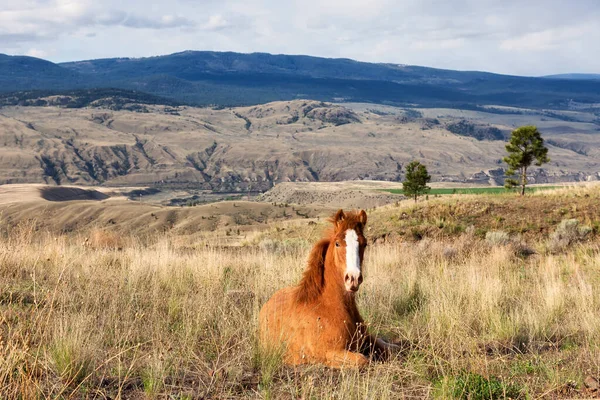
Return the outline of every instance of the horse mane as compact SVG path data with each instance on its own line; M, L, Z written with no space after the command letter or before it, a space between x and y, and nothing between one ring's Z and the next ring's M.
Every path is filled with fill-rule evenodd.
M307 303L316 300L321 294L324 286L325 258L329 246L330 240L329 238L323 238L313 247L308 260L308 265L297 288L296 295L296 300L301 303Z

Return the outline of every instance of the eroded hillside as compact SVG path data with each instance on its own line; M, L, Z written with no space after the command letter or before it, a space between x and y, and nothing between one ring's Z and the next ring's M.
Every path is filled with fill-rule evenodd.
M106 185L147 185L191 188L230 192L263 191L281 181L334 181L364 179L396 181L402 179L402 166L416 157L427 164L434 180L502 184L504 145L503 138L516 126L531 123L538 124L549 144L552 162L541 170L533 171L532 181L538 183L564 181L596 180L600 168L597 123L593 115L582 113L548 115L542 112L515 111L491 112L438 109L419 110L360 104L337 105L313 101L296 100L241 108L201 108L145 105L141 107L121 105L125 110L112 110L99 103L94 107L74 109L55 107L7 107L0 109L0 182Z

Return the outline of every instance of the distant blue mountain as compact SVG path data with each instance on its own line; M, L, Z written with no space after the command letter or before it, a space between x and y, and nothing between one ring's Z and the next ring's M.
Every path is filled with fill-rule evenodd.
M59 89L84 85L84 78L78 73L48 61L32 57L22 56L11 56L0 54L0 91L4 92L15 91L41 89Z
M594 74L576 73L572 73L570 74L560 74L544 76L544 78L555 79L559 79L580 80L600 80L600 74Z
M571 100L581 103L600 103L600 81L575 79L554 79L511 76L473 71L456 71L404 65L360 62L348 59L336 59L291 55L274 55L263 53L246 54L227 52L186 51L169 55L144 58L119 58L92 60L55 64L35 58L0 55L0 92L28 90L70 90L86 88L112 88L144 92L189 104L204 105L251 105L270 101L302 98L329 101L348 101L403 105L466 107L488 104L540 108L565 108Z

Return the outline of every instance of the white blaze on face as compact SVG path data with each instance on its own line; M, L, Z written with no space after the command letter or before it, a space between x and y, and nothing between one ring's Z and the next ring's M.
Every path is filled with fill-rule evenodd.
M361 269L359 253L359 248L358 237L356 231L352 229L348 229L345 236L346 248L346 274L353 276L357 281L361 273Z

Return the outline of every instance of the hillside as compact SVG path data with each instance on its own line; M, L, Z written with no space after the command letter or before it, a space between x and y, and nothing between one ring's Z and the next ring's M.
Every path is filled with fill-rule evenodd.
M86 85L85 78L76 72L70 70L48 61L32 57L22 56L8 56L0 53L0 92L7 92L40 89L56 89L82 87Z
M2 204L7 189L0 186L0 313L4 355L0 368L1 393L7 398L244 398L374 398L386 400L402 398L479 399L591 399L600 396L600 333L599 250L598 246L600 191L598 185L545 192L531 196L454 196L413 202L409 200L369 211L364 234L368 242L361 265L364 281L354 298L370 332L398 345L400 350L383 363L374 361L361 370L349 367L339 370L319 365L286 366L279 353L260 346L257 338L259 310L276 291L299 283L312 247L330 224L325 217L335 210L244 202L226 202L198 207L159 207L118 199L98 199L95 189L87 189L88 200L48 201L21 190L10 205ZM84 195L73 188L40 187L41 191L70 196Z
M67 90L63 91L59 90L35 90L4 93L0 93L0 107L7 106L36 106L40 107L49 106L54 106L67 108L100 107L116 111L125 109L130 111L149 112L143 105L163 105L176 106L181 105L177 102L163 97L156 96L141 92L119 89L112 89L83 89Z
M132 191L128 189L106 188L86 188L71 186L62 187L43 185L2 185L0 189L0 236L20 224L34 224L36 229L58 233L87 234L95 229L107 229L111 231L140 236L151 235L168 231L182 235L202 236L202 232L218 231L222 237L222 244L230 243L234 238L234 231L236 240L250 231L261 231L269 228L268 223L296 218L324 218L334 211L333 207L323 207L282 204L275 205L263 202L227 201L199 205L192 207L173 207L149 202L145 196L142 201L131 200Z
M119 58L79 61L57 64L29 57L0 56L0 92L39 89L70 90L84 88L115 88L140 91L172 99L192 105L253 105L269 102L305 98L322 101L368 102L380 104L409 105L462 108L488 104L537 108L569 109L575 104L580 108L597 108L600 103L600 82L593 80L569 80L508 76L476 71L456 71L405 65L360 62L347 59L333 59L304 56L257 53L248 54L225 52L187 51L169 55L145 58Z
M265 191L280 182L367 180L400 181L403 176L403 165L416 157L426 163L435 181L480 184L501 184L503 180L504 139L515 126L536 123L549 143L551 163L531 171L531 183L597 180L600 169L597 116L583 112L552 112L523 109L481 109L477 111L446 109L411 109L355 103L342 105L304 100L271 103L250 107L228 108L221 107L203 108L154 105L152 96L145 104L110 91L106 97L84 97L89 107L73 108L66 106L10 106L0 109L0 183L36 183L120 186L145 186L243 193ZM73 94L56 97L48 96L40 98L33 103L56 104L61 98L81 105L82 99Z

